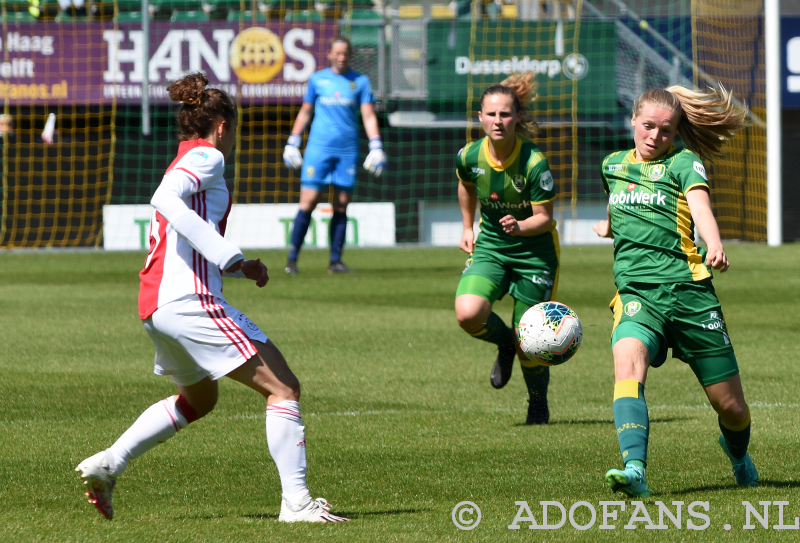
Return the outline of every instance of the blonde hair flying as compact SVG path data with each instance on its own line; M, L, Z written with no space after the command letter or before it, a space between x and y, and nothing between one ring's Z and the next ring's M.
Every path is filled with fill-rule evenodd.
M656 89L645 92L633 102L633 116L638 115L642 107L646 103L681 113L677 131L688 148L704 159L710 159L723 154L722 150L727 141L735 136L736 131L749 124L747 109L734 104L732 94L721 85L717 88L709 88L705 91L689 89L678 84L664 89Z

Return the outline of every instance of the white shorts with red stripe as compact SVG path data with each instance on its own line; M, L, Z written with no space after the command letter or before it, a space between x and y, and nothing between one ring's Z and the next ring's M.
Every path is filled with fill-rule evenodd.
M188 386L196 383L206 377L217 380L240 366L257 353L253 340L266 343L268 339L265 333L242 313L223 300L209 296L193 295L164 305L142 323L156 347L154 372L159 375L169 375L177 385Z

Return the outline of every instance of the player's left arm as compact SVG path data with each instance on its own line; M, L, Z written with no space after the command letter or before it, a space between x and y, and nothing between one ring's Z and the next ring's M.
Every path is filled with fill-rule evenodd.
M534 236L548 231L552 228L553 216L553 200L537 204L531 204L533 215L526 219L519 221L511 215L507 215L503 217L499 221L505 232L513 236Z
M685 196L694 222L700 235L707 245L706 265L723 272L727 271L730 265L722 244L718 225L711 209L710 198L707 187L703 185L696 185L689 189Z

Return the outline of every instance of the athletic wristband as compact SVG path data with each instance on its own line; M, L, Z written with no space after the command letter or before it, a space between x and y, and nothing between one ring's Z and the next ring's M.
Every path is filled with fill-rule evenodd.
M369 150L373 150L380 149L382 150L382 141L380 137L378 136L379 137L372 138L369 142Z
M288 137L287 145L297 147L299 148L302 142L302 138L298 135L292 134Z

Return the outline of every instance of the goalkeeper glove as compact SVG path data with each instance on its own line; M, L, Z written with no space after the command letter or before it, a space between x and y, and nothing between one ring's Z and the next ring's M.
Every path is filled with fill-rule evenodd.
M289 138L283 154L283 160L286 166L291 169L296 170L302 168L303 158L299 149L301 142L301 137L292 133Z
M387 159L386 155L382 149L382 142L380 137L376 137L370 140L369 145L370 152L362 166L376 177L380 177L387 164Z

